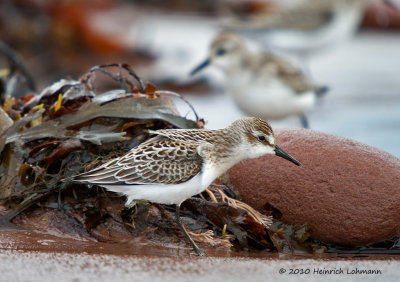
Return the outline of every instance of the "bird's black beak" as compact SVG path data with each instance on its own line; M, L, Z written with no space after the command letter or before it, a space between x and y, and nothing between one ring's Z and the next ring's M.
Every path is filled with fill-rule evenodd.
M277 145L275 145L275 149L274 149L276 156L278 156L290 161L300 167L301 163L295 159L290 155L283 150Z
M203 69L203 68L207 67L210 63L210 61L211 60L207 59L198 66L190 72L191 77L192 76Z

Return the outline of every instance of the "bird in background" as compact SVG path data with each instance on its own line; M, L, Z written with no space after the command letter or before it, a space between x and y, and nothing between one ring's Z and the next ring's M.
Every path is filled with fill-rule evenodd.
M291 116L299 116L303 128L310 128L306 114L316 106L318 98L327 92L327 88L315 85L308 79L301 69L296 67L284 57L271 52L252 52L248 47L245 41L239 36L233 33L227 32L223 32L216 37L212 42L208 57L205 61L195 68L190 74L193 75L210 65L216 66L222 69L225 74L225 85L226 89L240 109L248 115L255 116L265 120L276 120Z
M250 158L256 158L268 154L276 155L290 161L299 166L300 162L295 159L279 147L276 143L273 131L268 123L258 118L240 118L226 128L217 130L195 129L172 129L153 131L149 132L155 136L146 141L119 158L113 159L98 167L66 180L75 182L99 185L111 191L127 196L127 204L135 200L146 200L162 204L176 204L176 221L187 237L198 255L203 256L203 252L192 239L181 222L180 215L180 206L182 202L194 195L202 192L220 175L242 160Z
M250 38L269 48L295 53L304 57L320 49L333 46L352 37L356 32L362 20L365 9L369 3L374 2L370 0L304 0L301 1L271 1L275 8L268 9L268 10L258 14L231 18L225 22L224 27L229 30L239 33L243 36Z

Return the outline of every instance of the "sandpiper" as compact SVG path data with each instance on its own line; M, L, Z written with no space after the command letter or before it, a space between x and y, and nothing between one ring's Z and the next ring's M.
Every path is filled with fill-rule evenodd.
M263 13L257 14L253 16L236 18L227 22L226 27L249 37L267 46L278 49L303 55L308 55L313 52L322 48L332 46L341 41L344 41L354 35L361 21L366 6L373 1L369 0L305 0L301 1L292 1L285 5L280 1L275 1L275 8Z
M222 68L226 75L226 89L233 98L236 103L246 114L268 120L284 118L288 116L296 115L300 117L303 127L308 128L308 122L305 114L316 106L317 98L326 92L328 88L316 86L310 82L303 72L287 60L280 56L271 52L266 52L256 53L249 50L244 40L236 34L227 32L223 32L213 40L208 58L191 72L192 76L210 64Z
M118 158L109 161L97 168L73 177L72 181L83 183L99 185L111 191L126 195L128 204L134 200L144 200L164 204L176 204L176 221L187 237L198 255L203 256L203 252L190 237L180 219L180 204L190 197L203 191L221 174L240 161L249 158L256 158L268 154L274 154L290 161L297 165L301 163L281 149L276 143L272 129L268 123L258 118L240 118L226 128L217 130L195 129L168 129L149 132L155 136L129 151L128 153Z

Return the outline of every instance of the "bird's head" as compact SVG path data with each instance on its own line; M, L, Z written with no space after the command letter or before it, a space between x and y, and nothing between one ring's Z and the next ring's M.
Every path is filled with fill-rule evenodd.
M246 51L246 46L244 41L237 34L225 32L218 35L213 41L210 49L208 58L191 71L191 76L197 73L209 65L214 65L219 67L227 71L231 68L241 63L242 57Z
M272 129L270 125L265 121L258 118L250 117L242 118L237 120L231 125L231 129L237 131L237 134L240 134L242 139L241 146L245 147L240 149L246 152L247 158L256 158L268 154L273 154L280 157L290 161L300 167L301 163L287 153L276 144L275 137Z

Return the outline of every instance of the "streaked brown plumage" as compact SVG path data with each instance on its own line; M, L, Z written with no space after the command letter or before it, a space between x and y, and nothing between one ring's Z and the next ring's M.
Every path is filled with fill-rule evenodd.
M114 159L106 163L99 167L75 177L74 181L84 182L101 185L117 185L168 184L178 184L187 181L196 175L201 171L204 159L208 159L215 163L224 162L230 155L234 153L234 149L241 141L240 134L235 134L230 128L217 130L181 129L174 129L153 131L149 131L156 136L136 147L120 158ZM274 134L268 123L262 121L247 128L270 135ZM251 134L246 134L248 142L256 142ZM244 127L243 121L239 120L235 124Z
M298 165L301 164L282 150L276 145L272 129L267 122L257 118L241 118L225 129L215 130L193 129L177 129L150 131L156 136L136 147L123 156L112 160L92 170L72 178L72 181L91 184L96 184L104 187L111 191L121 193L127 196L127 203L136 200L147 200L160 203L177 205L177 221L191 242L197 253L201 255L201 251L187 233L180 221L179 214L179 206L186 199L205 190L214 180L218 176L238 162L244 159L257 157L267 154L275 154L289 160Z
M152 184L156 183L165 184L176 184L184 182L188 180L200 172L202 164L202 159L198 154L196 150L197 146L193 144L186 144L172 140L162 136L158 136L142 144L132 150L120 158L112 160L98 168L81 175L77 180L94 184L112 184L116 185L121 184Z

